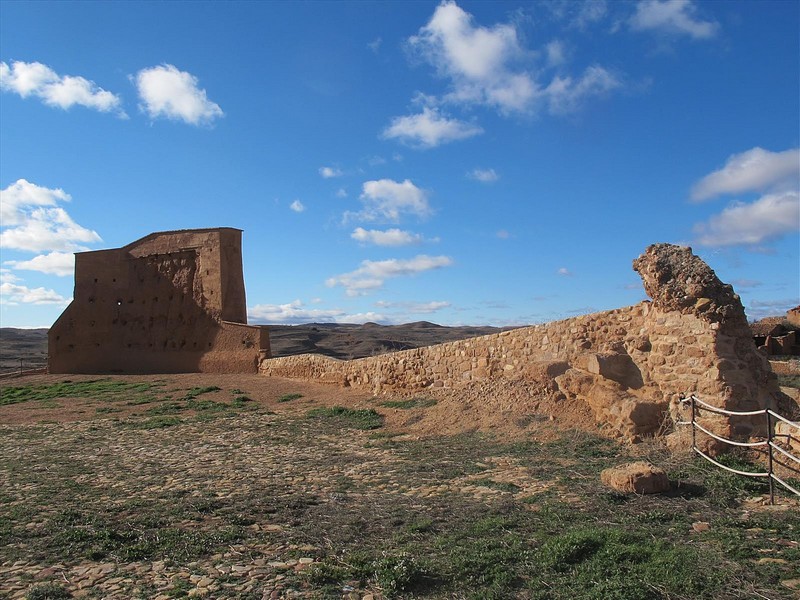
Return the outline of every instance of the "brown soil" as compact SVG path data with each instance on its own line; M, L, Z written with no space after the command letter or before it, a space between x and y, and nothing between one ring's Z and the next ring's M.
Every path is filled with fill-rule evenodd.
M159 383L165 394L180 394L191 388L217 386L220 391L202 395L207 400L229 400L233 389L242 390L256 405L279 414L302 414L314 408L340 405L350 408L373 408L383 415L388 429L414 437L449 435L474 431L489 432L503 439L552 439L565 429L577 429L602 433L588 407L577 401L554 401L530 383L522 381L499 381L448 389L431 390L416 396L435 400L436 404L430 407L406 409L386 407L383 403L412 398L398 394L375 397L366 391L326 384L250 374L166 374L162 375L33 375L2 381L0 387L53 384L66 381L76 382L103 379L136 383ZM98 413L107 403L89 398L66 398L47 403L29 402L0 406L0 424L27 424L45 422L68 422L115 418L122 419L137 415L158 403L150 403L145 407L115 401L113 414ZM302 394L301 398L287 402L277 400L287 394ZM193 416L193 411L183 411L182 415Z

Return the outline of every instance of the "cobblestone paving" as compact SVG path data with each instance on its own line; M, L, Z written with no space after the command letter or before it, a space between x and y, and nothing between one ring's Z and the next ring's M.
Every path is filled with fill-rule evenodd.
M70 591L73 597L120 599L137 597L164 600L175 597L252 598L314 597L302 573L323 556L337 549L318 545L326 536L308 534L312 512L318 515L318 527L325 527L325 515L361 512L380 494L383 505L402 504L443 496L461 495L477 503L503 496L527 496L549 488L509 457L489 457L472 465L473 473L457 475L461 470L426 472L416 459L362 431L320 432L317 424L302 416L263 414L244 415L153 430L132 430L110 420L0 427L0 444L3 515L27 513L29 536L0 551L0 597L23 598L34 586L51 581ZM99 551L96 560L79 556L67 542L62 548L67 556L56 561L39 558L44 552L37 541L53 523L65 523L64 510L78 512L79 527L99 529L91 517L99 515L113 520L117 529L154 528L204 533L236 529L233 542L188 559L115 561ZM340 598L379 598L379 591L344 587ZM149 515L152 522L143 524L140 517ZM487 480L498 484L497 488L485 485Z

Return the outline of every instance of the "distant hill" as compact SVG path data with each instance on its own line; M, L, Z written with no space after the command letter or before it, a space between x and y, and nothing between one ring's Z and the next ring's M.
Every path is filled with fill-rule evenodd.
M373 323L358 325L327 323L314 323L294 326L269 325L272 354L276 357L308 353L321 354L341 359L359 358L500 332L503 328L484 326L447 327L424 321L399 325L386 326ZM32 329L0 328L0 372L20 369L20 358L25 369L45 366L47 358L47 329Z

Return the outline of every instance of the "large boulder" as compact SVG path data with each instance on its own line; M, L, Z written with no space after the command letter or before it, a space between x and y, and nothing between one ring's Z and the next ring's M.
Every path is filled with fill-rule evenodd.
M603 470L601 474L602 483L614 489L623 493L648 494L661 493L670 490L670 484L667 474L661 469L643 461L639 461Z

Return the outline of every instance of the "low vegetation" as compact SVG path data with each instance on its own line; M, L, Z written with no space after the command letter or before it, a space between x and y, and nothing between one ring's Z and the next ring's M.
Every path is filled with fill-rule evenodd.
M778 501L790 510L770 510L762 506L766 484L719 470L701 459L671 457L655 445L628 448L589 433L568 432L550 442L508 442L477 433L421 439L399 436L384 426L377 398L371 408L319 407L305 413L288 404L276 415L238 389L171 389L159 382L140 389L108 386L114 380L56 389L39 386L4 388L2 398L28 398L17 402L45 402L70 398L91 407L126 407L136 413L89 413L88 422L0 426L0 496L0 597L26 594L30 599L69 598L81 585L91 597L178 598L199 593L228 598L294 597L336 598L373 593L376 598L591 599L601 600L793 598L800 584L800 512L782 492ZM621 495L600 485L600 470L636 458L646 458L667 469L674 487L670 493L645 497ZM724 459L737 469L757 468L740 454ZM97 566L107 567L102 576L86 575Z

